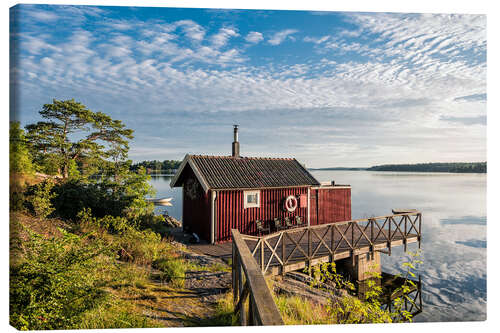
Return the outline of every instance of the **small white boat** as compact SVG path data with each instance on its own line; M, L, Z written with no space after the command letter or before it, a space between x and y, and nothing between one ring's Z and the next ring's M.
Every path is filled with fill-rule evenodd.
M171 196L170 198L146 198L146 201L152 202L156 205L165 206L172 206L172 204L170 201L172 200Z

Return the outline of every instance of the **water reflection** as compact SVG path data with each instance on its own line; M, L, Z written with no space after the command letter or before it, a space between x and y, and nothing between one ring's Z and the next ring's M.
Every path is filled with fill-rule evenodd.
M486 225L486 216L479 217L473 216L464 216L460 217L448 218L441 219L441 224L446 225L454 225L458 224L473 225Z
M403 300L400 311L408 311L411 315L413 320L415 320L417 315L423 312L422 291L422 283L420 275L416 280L410 279L406 280L401 276L383 272L380 279L373 280L382 288L382 292L379 298L381 308L390 312L397 311L397 306L395 306L396 299L400 298ZM368 285L368 280L356 283L356 294L361 299L365 299L365 293L371 289ZM402 287L406 284L409 288L409 292L403 292Z
M486 241L480 240L470 240L468 241L457 241L454 243L461 244L467 246L478 248L486 248Z
M150 174L151 177L153 181L163 181L169 184L171 179L173 176L174 175L164 174Z

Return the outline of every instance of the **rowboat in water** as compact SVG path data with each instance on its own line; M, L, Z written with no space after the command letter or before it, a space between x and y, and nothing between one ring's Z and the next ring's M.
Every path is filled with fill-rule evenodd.
M156 205L163 206L172 206L172 204L170 201L172 200L171 196L170 198L146 198L146 201L152 202Z

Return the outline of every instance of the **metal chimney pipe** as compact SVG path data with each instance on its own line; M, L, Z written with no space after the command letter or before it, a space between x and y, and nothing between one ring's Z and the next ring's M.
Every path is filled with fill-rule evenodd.
M232 144L232 157L240 157L240 149L238 139L238 125L235 124L234 127L234 141Z

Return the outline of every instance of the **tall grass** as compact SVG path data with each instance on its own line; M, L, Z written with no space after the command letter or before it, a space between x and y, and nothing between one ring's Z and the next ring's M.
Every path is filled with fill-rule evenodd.
M238 326L239 324L238 317L234 313L233 296L233 292L228 292L222 297L218 300L216 306L214 315L207 319L202 320L195 326Z
M161 279L170 283L173 287L180 288L184 288L185 280L186 268L186 264L184 259L178 258L162 258L153 262L153 266L162 272Z
M140 309L137 309L133 304L122 301L115 297L110 297L107 301L96 308L86 312L81 319L73 328L80 329L92 329L115 328L137 328L164 327L161 323L155 320L142 315Z
M290 297L282 295L277 295L275 298L275 302L286 325L297 325L320 324L335 324L334 319L330 316L325 308L319 304L316 304L301 297L295 296Z

